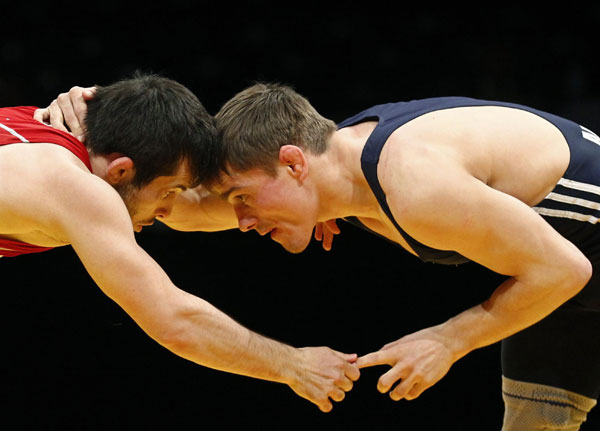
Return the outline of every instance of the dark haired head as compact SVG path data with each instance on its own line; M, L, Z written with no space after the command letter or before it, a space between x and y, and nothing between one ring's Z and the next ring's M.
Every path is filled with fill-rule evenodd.
M155 75L145 75L137 73L133 78L120 81L104 87L97 87L96 97L88 102L85 145L92 153L101 154L119 153L132 159L136 172L133 184L138 187L144 186L157 177L174 175L181 162L187 162L192 176L193 185L199 184L207 176L213 176L213 161L217 142L214 122L201 103L189 90L182 85L169 79Z

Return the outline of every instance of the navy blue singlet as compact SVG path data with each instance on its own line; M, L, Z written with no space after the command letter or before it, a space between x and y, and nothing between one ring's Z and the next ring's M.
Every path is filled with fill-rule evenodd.
M455 251L434 249L423 244L408 235L395 221L377 176L377 166L382 149L390 135L398 128L410 121L429 112L459 107L482 106L499 106L519 109L538 115L553 124L561 131L569 145L571 154L570 164L563 177L549 195L533 209L546 219L555 218L552 225L565 236L566 231L573 232L572 224L563 220L585 222L595 225L600 216L600 139L591 131L573 122L551 114L520 105L502 102L479 100L461 97L444 97L378 105L368 109L338 124L339 129L367 121L378 121L377 125L366 142L361 158L362 170L381 207L405 240L423 261L447 264L460 264L470 261ZM346 219L369 230L355 218Z

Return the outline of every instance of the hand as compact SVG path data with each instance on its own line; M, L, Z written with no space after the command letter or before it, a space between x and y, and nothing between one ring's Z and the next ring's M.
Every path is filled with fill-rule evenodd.
M319 241L322 241L322 245L325 250L330 251L332 246L333 236L340 233L340 230L337 225L335 219L324 222L320 222L316 224L314 234L314 238Z
M449 369L455 361L453 352L442 337L436 333L434 328L428 328L409 335L386 345L378 351L360 357L357 362L359 368L388 364L393 367L379 378L377 389L382 393L388 392L396 382L401 381L390 393L390 397L396 401L403 399L411 400L416 398L446 375Z
M34 119L40 122L46 123L57 129L70 133L82 142L84 138L84 123L87 110L86 101L93 99L96 90L95 87L85 88L75 86L67 93L61 93L46 109L37 109L34 114Z
M325 347L308 347L299 349L301 358L298 362L298 367L294 369L292 381L289 385L295 393L317 405L322 412L330 412L333 407L330 399L337 402L342 401L345 397L345 393L352 389L354 381L358 380L360 372L355 362L357 358L357 354L344 354Z

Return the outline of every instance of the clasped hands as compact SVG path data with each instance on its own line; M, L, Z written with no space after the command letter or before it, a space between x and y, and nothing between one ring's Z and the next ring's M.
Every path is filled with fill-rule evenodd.
M341 402L345 397L345 392L350 391L360 376L359 369L381 365L387 365L392 367L378 379L377 390L382 393L389 393L390 398L395 401L403 399L412 400L418 397L427 389L439 381L447 372L456 359L446 340L432 327L406 336L384 346L379 350L359 357L355 354L344 354L325 347L299 349L302 357L297 368L294 368L294 378L287 384L300 396L316 404L322 412L332 411L332 401Z

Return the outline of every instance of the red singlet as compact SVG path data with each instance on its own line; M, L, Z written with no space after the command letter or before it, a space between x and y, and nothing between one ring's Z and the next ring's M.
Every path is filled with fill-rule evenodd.
M66 148L76 156L91 170L91 166L87 150L81 142L67 133L58 130L34 120L33 115L37 107L15 107L13 108L0 108L0 146L18 143L47 143L56 144ZM47 251L53 247L43 247L12 240L0 238L0 256L11 257L23 254Z

